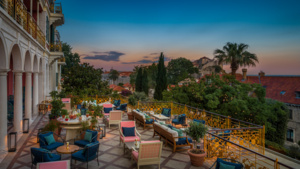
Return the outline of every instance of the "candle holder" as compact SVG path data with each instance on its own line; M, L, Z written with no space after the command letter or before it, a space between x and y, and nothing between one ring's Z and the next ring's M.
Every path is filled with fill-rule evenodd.
M137 139L135 139L135 147L137 147L138 146Z
M69 142L67 142L67 144L66 149L69 150Z

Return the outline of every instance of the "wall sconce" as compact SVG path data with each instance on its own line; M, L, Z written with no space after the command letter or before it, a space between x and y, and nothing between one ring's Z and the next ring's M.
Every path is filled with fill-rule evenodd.
M24 118L23 121L23 133L28 133L29 131L29 118Z
M17 132L10 132L8 136L8 152L15 152L17 148Z

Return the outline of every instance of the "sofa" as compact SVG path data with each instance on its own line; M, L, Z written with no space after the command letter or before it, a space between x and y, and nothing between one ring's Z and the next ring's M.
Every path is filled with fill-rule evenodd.
M168 144L172 146L173 146L173 152L190 149L191 148L193 148L192 141L191 139L186 136L178 136L178 132L172 129L173 128L172 125L166 125L156 122L155 121L153 125L154 131L153 137L157 135L160 137L159 139L163 138L165 141L166 146ZM176 149L180 147L186 147L188 148ZM177 130L179 130L178 128Z
M142 128L145 129L147 127L152 127L154 122L154 118L146 118L146 115L138 110L134 110L132 111L133 115L134 118L136 122L137 123L139 124L144 127Z

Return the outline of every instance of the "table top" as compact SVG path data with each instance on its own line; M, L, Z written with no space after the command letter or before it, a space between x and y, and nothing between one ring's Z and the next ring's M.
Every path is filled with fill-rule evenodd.
M131 142L125 142L126 147L131 150L133 147L137 150L139 149L140 141L138 141L138 144L139 145L135 146L135 141Z
M70 162L69 160L65 160L63 161L59 161L49 162L37 163L37 169L54 169L52 168L59 169L70 169Z
M79 150L79 147L75 145L69 145L69 149L65 148L68 146L66 145L64 145L59 147L55 150L59 153L62 154L71 154Z
M152 116L160 120L166 120L170 119L170 118L160 114L149 114Z
M61 117L57 118L57 120L62 124L81 124L81 121L79 121L79 118L74 119L70 119L67 121L65 121L65 119ZM90 116L86 118L88 119L87 120L91 119L91 116ZM81 118L84 119L84 117ZM83 119L82 121L84 121Z

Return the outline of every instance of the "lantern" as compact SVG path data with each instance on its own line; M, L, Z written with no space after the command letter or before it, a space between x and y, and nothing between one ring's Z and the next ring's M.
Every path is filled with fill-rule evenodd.
M8 136L8 152L15 152L17 148L17 132L10 132Z
M42 132L43 128L39 128L38 130L37 137L37 143L39 143L39 137L38 137L41 132Z
M23 121L23 133L28 133L29 131L29 118L24 118Z
M102 131L102 132L101 135L102 133L101 138L102 138L106 136L106 125L104 124L99 124L99 129L100 127L99 131L103 130Z

